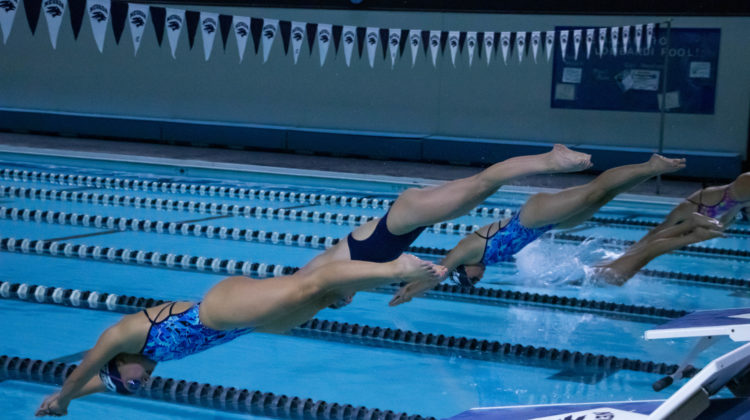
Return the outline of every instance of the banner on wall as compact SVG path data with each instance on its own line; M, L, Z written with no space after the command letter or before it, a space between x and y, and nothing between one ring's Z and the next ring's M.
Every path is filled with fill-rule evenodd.
M204 60L208 61L211 55L213 49L215 37L218 27L218 13L201 12L200 17L200 23L203 42Z
M168 8L166 10L165 24L164 27L166 28L167 36L171 51L172 58L176 58L176 49L185 20L185 10Z
M104 40L106 35L107 25L110 19L110 0L87 0L87 8L93 36L100 53L103 52Z
M623 36L626 32L621 28L609 28L609 44L605 43L607 30L599 29L599 43L592 58L588 60L583 56L576 60L573 56L556 55L554 60L551 99L552 107L559 108L659 112L661 102L667 112L682 113L713 114L716 91L716 77L719 53L720 29L692 28L671 28L669 43L666 38L666 31L656 32L657 27L646 25L646 38L642 37L643 28L635 27L635 36ZM664 56L668 54L668 66L666 94L662 99L662 85L664 81Z
M636 52L650 44L657 28L655 24L616 27L586 28L559 28L554 31L520 31L432 30L289 21L270 18L223 15L213 12L151 6L139 3L113 3L109 0L25 0L24 4L30 31L35 34L39 14L44 13L52 48L56 48L58 36L65 15L69 15L74 37L77 41L84 14L88 15L93 37L98 50L102 52L110 23L118 46L124 29L130 30L134 53L137 57L148 19L152 21L157 43L161 47L165 30L172 58L177 59L176 53L183 29L187 28L189 50L193 49L196 36L200 31L204 61L210 61L218 30L221 34L222 44L225 52L230 32L234 32L239 62L243 63L249 37L253 39L253 51L264 64L270 59L276 37L281 35L284 57L292 53L292 63L297 65L306 40L310 57L316 48L319 65L323 67L330 61L329 52L333 44L333 54L337 55L341 42L346 66L351 68L352 58L365 59L370 68L375 68L379 60L390 63L391 70L400 64L409 43L410 63L412 68L416 67L421 48L426 59L424 64L437 68L438 60L450 59L451 67L466 66L472 68L476 57L490 67L494 62L492 58L501 50L504 65L510 65L517 60L517 65L524 65L524 58L532 55L534 65L540 52L550 61L555 50L559 48L560 54L554 60L592 60L593 56L614 58L627 52L625 45L635 45ZM0 0L0 27L5 45L11 32L20 0Z
M49 36L53 49L56 49L56 47L59 31L67 5L67 0L44 0L42 3L42 9L47 23Z
M136 56L141 43L141 41L149 14L149 9L146 5L130 3L128 9L128 20L134 51L134 56Z
M3 43L6 44L9 35L10 35L18 6L18 0L0 0L0 29L3 33Z

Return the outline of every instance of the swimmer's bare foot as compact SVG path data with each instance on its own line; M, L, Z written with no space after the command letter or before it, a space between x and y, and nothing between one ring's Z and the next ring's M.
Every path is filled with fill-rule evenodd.
M446 271L444 267L422 260L413 255L407 254L402 254L399 258L394 261L397 272L397 277L401 280L408 283L422 281L433 281L440 277L441 273Z
M439 268L438 277L433 279L423 279L412 282L400 288L389 303L389 306L396 306L408 302L413 298L423 293L424 292L433 288L441 282L447 277L448 271L446 267L440 266L435 266Z
M574 151L561 144L555 144L552 151L548 153L550 165L550 171L555 173L568 172L574 172L584 170L592 166L591 160L591 155Z
M656 174L661 174L674 172L679 170L685 168L686 164L686 159L682 158L667 158L663 156L657 154L653 154L648 162L648 163Z

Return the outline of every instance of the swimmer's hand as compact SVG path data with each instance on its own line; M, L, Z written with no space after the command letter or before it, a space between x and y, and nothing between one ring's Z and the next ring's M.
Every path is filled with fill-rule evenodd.
M46 397L40 406L36 411L35 416L40 417L49 415L50 416L55 416L57 417L67 415L67 408L70 403L64 403L60 398L60 391Z
M426 291L432 289L443 281L448 275L448 271L446 267L440 266L435 267L439 267L438 276L428 279L415 281L407 284L399 289L389 303L389 306L396 306L408 302L413 298L420 295Z

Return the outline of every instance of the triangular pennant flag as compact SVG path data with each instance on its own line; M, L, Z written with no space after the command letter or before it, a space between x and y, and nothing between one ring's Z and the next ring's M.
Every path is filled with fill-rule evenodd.
M447 42L448 38L448 32L443 30L440 34L440 49L441 54L445 55L445 46Z
M251 34L254 44L254 51L256 55L258 54L263 27L263 19L251 17L251 21L250 26Z
M641 24L635 26L635 39L634 41L637 53L640 54L641 50L641 46L643 30L643 25Z
M15 16L18 6L18 0L2 0L0 3L0 28L3 33L3 40L4 44L7 43L7 40L12 28Z
M389 31L388 41L389 47L389 51L391 59L392 67L393 69L395 66L395 61L398 55L398 48L401 42L401 29L390 28Z
M485 33L483 32L478 32L477 35L477 52L479 59L480 57L481 60L484 43L484 37Z
M204 57L205 61L209 60L212 51L217 30L218 30L218 13L210 12L200 12L200 18L201 32L203 41Z
M291 27L291 40L293 56L294 64L297 64L298 58L302 48L303 42L305 38L305 32L306 24L303 22L292 22Z
M463 31L459 33L459 46L458 44L460 54L463 54L463 49L465 44L466 38L466 32Z
M510 41L511 33L509 32L501 32L500 40L503 56L504 64L508 65L507 64L507 59L508 53L510 46Z
M334 50L336 55L337 55L343 30L343 26L341 25L333 25L332 30L333 40Z
M172 57L176 59L176 49L183 26L185 22L185 10L169 8L166 11L166 27L167 37L170 45Z
M539 31L535 31L531 33L531 42L534 62L537 63L537 55L538 51L541 41L541 34Z
M409 43L411 51L412 61L412 69L415 65L416 59L418 54L419 48L421 41L421 31L419 30L413 29L409 31L408 39L409 37Z
M379 31L381 45L381 49L383 57L383 60L385 60L388 49L389 38L389 31L390 30L381 28Z
M545 36L545 48L547 59L548 62L554 49L554 47L555 31L546 31Z
M221 14L219 16L219 26L222 40L223 50L226 51L226 47L228 39L229 34L232 29L233 16L229 15Z
M651 48L652 44L652 40L654 35L654 26L656 26L652 23L646 25L646 47L647 49Z
M317 35L319 56L320 56L320 66L323 67L329 47L331 42L332 34L332 24L318 24L318 31Z
M569 34L569 30L562 30L564 31L560 31L560 41L561 53L561 57L564 61L565 59L567 47Z
M630 26L626 26L622 28L622 40L623 48L622 46L623 54L627 54L628 52L630 37Z
M618 52L619 44L619 27L612 27L610 32L611 40L611 45L613 56L617 56Z
M357 38L356 33L357 28L353 26L344 26L342 38L345 60L347 67L350 67L351 55Z
M84 15L86 11L86 0L68 0L67 10L70 15L71 24L75 41L78 38L82 24Z
M125 21L127 16L127 12L128 4L121 2L116 2L113 4L111 4L110 10L112 26L116 44L119 45L120 39L125 27Z
M56 49L56 43L58 36L59 30L67 4L67 0L44 0L42 4L45 17L47 22L50 39L53 49Z
M154 27L158 45L161 47L163 39L166 20L166 8L160 7L150 6L149 9L151 17L152 22Z
M429 40L430 50L432 57L432 62L434 67L436 67L436 61L439 48L440 44L441 32L434 30L430 32L430 36Z
M278 31L278 19L269 19L263 18L263 29L262 33L263 45L263 63L267 62L274 40Z
M363 50L366 38L367 29L363 27L357 27L356 29L358 48L359 58L361 59L362 58Z
M426 30L422 30L421 33L421 41L425 56L427 56L428 50L430 43L430 31Z
M41 9L42 0L24 0L24 8L27 19L32 35L34 35L38 22Z
M599 56L602 57L604 51L606 40L606 28L601 27L603 28L599 28L598 32L599 48Z
M456 54L458 50L459 44L459 31L449 31L448 36L448 40L450 48L451 60L454 67L455 67L455 60Z
M573 34L574 40L574 60L577 60L578 58L579 51L580 45L582 38L582 30L578 29L574 30Z
M400 34L399 51L399 57L403 56L404 50L406 45L408 41L409 30L403 29L402 29Z
M188 10L185 13L185 23L187 30L188 35L189 49L193 48L198 27L200 20L200 12Z
M372 27L368 27L366 31L366 39L368 56L370 67L373 68L374 66L374 60L378 42L378 35L379 29Z
M281 20L279 22L279 30L281 35L284 54L287 55L288 53L291 36L291 21Z
M306 26L306 34L309 50L309 54L312 55L313 47L316 38L317 30L317 23L307 23Z
M494 41L494 32L484 32L484 46L487 64L489 66L493 50L495 48Z
M134 56L137 54L145 28L146 22L148 21L149 9L147 5L135 3L128 3L128 19L134 50Z
M518 56L519 63L521 63L523 58L524 52L525 54L527 44L526 43L526 32L521 31L523 32L517 32L516 35L516 45Z
M250 35L250 17L242 16L233 16L232 26L234 31L237 42L238 51L240 62L244 61L243 60L247 42Z
M508 55L511 57L513 56L515 50L516 34L515 32L511 32L510 34L510 38Z
M473 58L475 50L477 43L477 32L470 31L466 33L466 41L467 51L469 58L469 66L472 67Z
M593 43L595 34L595 30L593 29L587 29L586 34L586 45L587 53L586 58L589 59L590 57L591 50Z

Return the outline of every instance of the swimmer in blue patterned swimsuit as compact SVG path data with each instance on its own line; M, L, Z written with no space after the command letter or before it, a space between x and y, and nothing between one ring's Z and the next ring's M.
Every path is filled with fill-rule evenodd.
M647 162L609 169L587 184L562 190L556 193L540 193L533 195L513 217L486 225L464 238L446 256L440 263L455 275L463 286L471 286L480 280L486 266L512 260L514 255L528 244L553 228L564 229L574 227L588 219L615 196L654 176L679 170L685 166L685 159L668 159L655 154ZM401 288L391 301L391 306L407 302L417 295L435 286L435 281L412 283Z
M123 394L133 394L148 380L157 362L180 359L230 341L249 332L282 333L305 322L332 303L359 290L369 289L397 281L431 281L443 276L445 269L410 255L405 254L387 263L375 263L359 261L334 262L308 272L262 280L256 280L244 277L230 277L215 285L199 303L181 301L164 303L147 309L142 312L124 316L120 321L103 332L95 345L67 378L60 391L46 397L36 412L37 416L58 416L66 414L70 400L108 389Z

